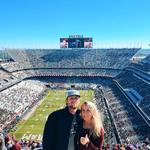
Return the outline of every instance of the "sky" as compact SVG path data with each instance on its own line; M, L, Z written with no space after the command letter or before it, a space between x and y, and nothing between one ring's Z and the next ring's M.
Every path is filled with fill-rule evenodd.
M106 47L136 47L149 48L150 38L150 0L0 0L0 49L9 48L59 48L59 39L62 37L67 37L70 35L82 35L85 37L93 37L93 47L97 48Z

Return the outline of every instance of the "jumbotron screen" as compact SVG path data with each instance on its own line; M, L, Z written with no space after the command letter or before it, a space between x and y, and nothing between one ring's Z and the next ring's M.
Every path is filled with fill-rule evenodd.
M91 38L60 38L60 48L92 48L93 46L93 39Z

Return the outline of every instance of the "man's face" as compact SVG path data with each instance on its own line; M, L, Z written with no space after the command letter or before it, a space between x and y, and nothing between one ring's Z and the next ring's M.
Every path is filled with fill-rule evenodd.
M78 96L68 96L66 102L67 106L72 109L76 109L78 106L80 102L80 97Z

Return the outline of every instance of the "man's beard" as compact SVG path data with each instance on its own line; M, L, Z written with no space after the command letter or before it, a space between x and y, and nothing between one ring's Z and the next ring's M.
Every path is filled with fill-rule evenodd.
M77 109L77 107L75 106L69 106L69 109Z

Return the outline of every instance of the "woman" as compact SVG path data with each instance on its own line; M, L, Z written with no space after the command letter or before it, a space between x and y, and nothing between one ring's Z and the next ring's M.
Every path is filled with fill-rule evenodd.
M77 131L75 138L75 150L102 150L102 148L104 137L104 131L101 118L97 109L97 108L94 103L87 101L88 102L84 102L81 106L81 113L82 121L79 123Z

